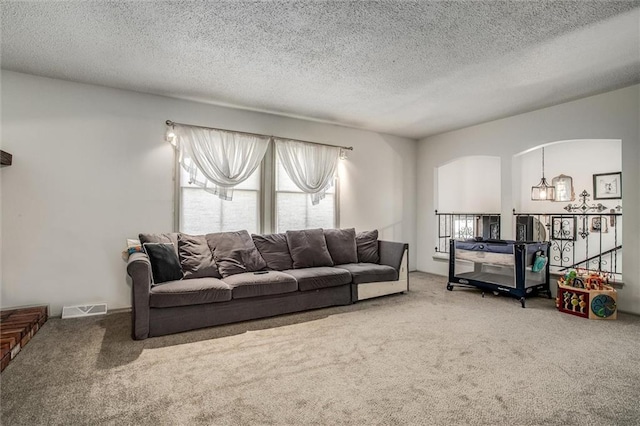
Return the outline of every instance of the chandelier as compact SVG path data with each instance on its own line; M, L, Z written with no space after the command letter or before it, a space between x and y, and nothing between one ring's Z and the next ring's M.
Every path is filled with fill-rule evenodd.
M555 187L549 184L544 176L544 146L542 149L542 177L538 185L532 186L531 193L531 200L536 201L543 201L548 200L553 201L555 198Z

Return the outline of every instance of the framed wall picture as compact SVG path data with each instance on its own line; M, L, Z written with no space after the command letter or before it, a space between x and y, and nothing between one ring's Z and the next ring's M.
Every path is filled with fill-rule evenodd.
M622 199L622 172L614 172L616 173L594 174L593 177L593 187L594 199Z
M591 220L591 224L590 231L593 232L607 233L608 232L608 228L607 217L605 216L599 216L597 217L592 217Z
M576 241L576 217L571 217L553 216L552 219L551 229L551 233L552 239L557 240L569 240Z

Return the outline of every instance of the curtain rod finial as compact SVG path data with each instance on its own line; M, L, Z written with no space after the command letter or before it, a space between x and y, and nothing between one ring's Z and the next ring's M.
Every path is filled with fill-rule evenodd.
M170 120L166 120L166 125L171 126L175 125L173 124L175 123Z

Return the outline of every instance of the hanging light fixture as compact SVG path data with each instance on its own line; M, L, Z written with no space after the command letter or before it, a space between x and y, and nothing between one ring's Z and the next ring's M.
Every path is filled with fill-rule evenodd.
M540 181L537 186L532 186L531 193L531 199L534 201L555 200L555 186L549 185L544 175L544 146L542 149L542 177Z
M341 147L339 153L339 158L340 160L344 160L348 159L348 151L345 149Z
M167 127L165 135L165 140L170 143L173 147L177 147L177 138L175 132L175 126L168 119L167 122Z

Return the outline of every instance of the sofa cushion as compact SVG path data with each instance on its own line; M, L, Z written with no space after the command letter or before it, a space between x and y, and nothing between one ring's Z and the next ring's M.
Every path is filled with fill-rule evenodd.
M211 250L208 245L205 237L201 235L197 236L182 234L178 234L178 251L180 264L184 273L184 279L202 278L206 277L221 278Z
M140 233L139 238L141 244L150 243L173 243L175 250L177 256L178 254L178 233L170 233L152 234L148 234Z
M285 234L281 233L277 234L260 235L252 234L252 238L256 247L265 261L268 269L280 271L293 268L293 262L289 250Z
M232 296L231 288L221 280L214 278L198 278L194 279L168 282L160 286L153 286L150 292L149 301L150 307L159 308L193 305L217 302L222 302L231 300Z
M377 229L372 231L367 231L361 232L356 235L356 240L358 263L373 263L377 264L380 261L378 245L378 233Z
M394 281L398 280L398 271L394 268L389 266L370 263L354 263L350 264L338 265L334 267L344 269L351 273L352 279L354 284L388 281Z
M350 228L348 229L325 229L323 230L328 250L334 264L343 264L358 263L355 228Z
M277 271L262 271L261 273L247 272L248 273L237 274L223 278L223 280L232 290L232 298L237 299L295 292L298 288L295 278L290 275Z
M168 281L181 280L183 275L179 261L172 243L145 243L142 247L149 258L152 273L153 283L157 285Z
M347 270L333 267L312 267L314 268L295 269L283 271L284 273L292 275L298 281L298 287L300 291L306 291L349 284L351 281L351 275Z
M322 229L309 229L305 230L286 231L286 237L293 264L293 269L303 268L329 266L333 266L333 262L329 253L323 231Z
M213 253L215 261L218 266L218 270L223 277L227 277L231 275L262 270L267 267L266 263L255 246L251 237L245 229L241 231L214 233L205 235L208 244Z

